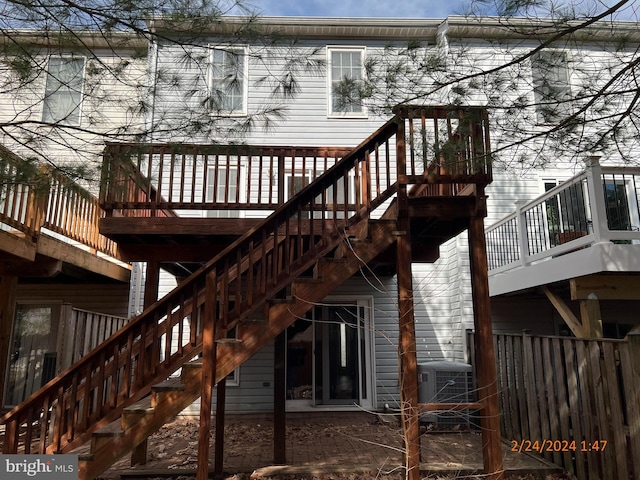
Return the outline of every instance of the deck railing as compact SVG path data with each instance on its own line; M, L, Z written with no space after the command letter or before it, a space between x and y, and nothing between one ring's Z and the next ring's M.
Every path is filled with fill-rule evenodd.
M51 168L40 166L34 174L24 179L20 176L24 161L1 146L0 149L0 221L35 240L44 228L95 251L117 258L117 246L113 241L99 234L99 219L105 215L98 202L90 193L63 174Z
M34 239L38 234L44 218L44 209L46 202L47 183L41 175L30 175L28 182L23 174L25 162L5 148L0 145L0 222Z
M341 242L344 229L363 219L395 194L399 183L439 183L439 179L418 164L416 155L396 155L396 151L403 152L412 121L398 115L294 195L265 219L120 330L1 419L6 426L4 453L67 452L85 441L93 430L118 417L124 408L148 394L153 383L164 379L203 350L203 330L218 339L225 338L228 332L288 285ZM486 116L482 110L453 110L441 108L413 111L417 118L432 118L437 115L446 136L448 120L460 132L471 129L479 134L468 137L472 144L471 152L482 152L481 158L472 157L465 160L469 174L445 174L441 182L457 182L465 185L475 178L484 185L490 178ZM217 377L222 378L236 368L239 355L238 351L231 360L217 364ZM141 208L155 210L164 206L146 202ZM342 204L338 196L342 193L350 202ZM209 346L215 342L207 336ZM307 221L312 213L314 221Z
M609 242L618 243L640 243L640 169L625 167L602 167L593 159L585 171L550 190L534 200L525 204L517 204L515 212L485 230L490 274L496 273L546 260L597 243Z
M118 216L159 216L175 210L204 210L224 212L243 210L274 210L334 165L352 149L345 147L312 147L195 145L183 144L109 144L105 150L102 188L100 196L101 207ZM398 109L398 114L406 121L408 146L407 183L424 183L426 174L433 179L430 194L457 194L464 185L451 181L457 177L469 178L475 174L490 176L488 132L484 118L471 118L470 113L481 115L479 110L458 111L440 108ZM386 161L372 163L374 169L368 185L356 184L355 175L343 186L337 186L338 207L348 202L353 209L355 190L371 188L374 195L386 190L397 176L393 148L381 143L371 154L380 156L389 151ZM433 185L447 183L447 190Z
M129 319L123 317L94 312L81 309L69 305L62 318L65 322L64 333L60 354L60 369L64 370L82 358L128 323Z

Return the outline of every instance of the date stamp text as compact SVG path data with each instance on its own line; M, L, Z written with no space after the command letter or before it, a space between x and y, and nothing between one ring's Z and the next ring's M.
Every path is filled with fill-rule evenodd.
M608 441L603 439L591 441L581 440L583 441L567 440L553 440L549 439L537 440L523 439L521 440L511 440L511 451L519 453L526 452L542 453L547 452L600 452L604 451L607 445Z

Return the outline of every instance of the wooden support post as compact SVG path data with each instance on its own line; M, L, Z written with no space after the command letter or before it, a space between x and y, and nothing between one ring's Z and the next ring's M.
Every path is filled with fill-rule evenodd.
M275 338L274 379L274 428L273 433L274 455L274 464L286 464L286 414L285 410L286 402L286 371L285 367L286 355L286 329Z
M159 288L159 273L160 271L159 262L155 261L148 261L146 267L144 301L144 309L156 302L157 300Z
M417 360L411 270L411 248L408 230L402 230L397 241L397 268L399 319L399 329L400 333L399 346L400 373L403 425L406 453L407 480L420 480L420 452L417 367ZM409 224L408 220L397 224L399 228L408 228Z
M412 259L410 229L408 206L407 187L406 183L400 183L398 187L397 202L397 269L399 332L399 356L402 420L405 445L406 480L420 480L420 472L419 399L418 394L417 361L411 264ZM405 126L403 122L398 125L396 144L396 148L398 160L398 177L406 176L406 150L404 130Z
M196 480L207 480L209 468L209 451L211 420L212 394L216 376L216 344L215 339L216 315L216 296L217 280L215 271L207 274L205 292L205 308L203 322L203 346L201 392L200 422L198 440L198 450Z
M17 284L17 276L0 276L0 405L4 399L5 381L9 355L12 330L15 313L16 290Z
M580 301L580 309L583 331L591 338L603 338L603 328L601 312L598 298L592 294L592 298L588 298Z
M483 403L484 407L481 411L481 420L484 468L488 478L492 480L500 480L504 479L501 444L500 413L497 384L497 378L495 361L488 279L488 271L483 220L481 216L470 217L469 236L470 262L475 334L476 370L479 401ZM481 191L477 195L484 195Z
M149 261L146 266L145 287L143 300L145 309L157 301L159 286L159 273L160 269L158 261ZM131 455L131 466L140 465L146 465L147 461L148 443L148 439L145 438L141 443L132 450ZM160 360L151 358L151 355L147 355L146 358L147 362L154 362Z
M214 476L221 476L223 472L224 458L225 419L226 395L226 377L218 381L216 389L216 408L215 431L214 462Z

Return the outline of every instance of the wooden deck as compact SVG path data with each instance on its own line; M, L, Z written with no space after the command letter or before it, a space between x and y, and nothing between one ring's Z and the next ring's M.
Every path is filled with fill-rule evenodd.
M38 452L68 453L101 433L99 429L122 415L133 416L127 409L151 393L156 385L201 353L201 375L186 380L185 387L198 387L201 407L197 448L197 479L207 479L213 386L217 383L215 474L223 467L225 377L362 268L382 259L394 266L398 284L399 349L403 431L407 449L402 455L409 480L419 479L420 443L418 415L434 405L419 403L411 264L415 261L434 261L440 244L468 228L474 313L479 355L477 361L478 402L458 405L459 409L481 409L483 468L491 480L502 480L502 468L484 237L485 187L492 179L488 119L482 108L420 107L398 111L396 115L345 155L287 149L251 147L247 154L230 147L192 145L119 147L106 151L101 206L107 214L101 225L119 239L120 245L131 244L148 256L144 312L114 336L1 419L8 429L4 453L30 452L31 442L39 436ZM125 441L99 444L98 454L86 458L78 473L82 479L94 479L112 463L99 455L118 446L119 456L133 449L135 457L143 456L145 439L173 415L169 402L157 402L152 423L123 423ZM209 243L211 258L159 301L155 301L160 263L169 261L169 247L182 256L193 250L195 241ZM236 218L236 232L219 228L226 221L218 218L207 225L207 218L225 216L236 210L274 210L257 225L242 231ZM182 231L189 221L181 218L181 210L210 210L190 236ZM285 411L283 387L274 398L274 410L282 419ZM276 458L285 453L285 437L275 435ZM245 168L251 173L258 164L258 177L248 176L245 189L238 172ZM275 367L274 380L284 383L284 368ZM225 341L234 328L235 342ZM250 316L263 312L259 323ZM284 428L283 421L275 421L275 427ZM162 344L167 354L161 357Z

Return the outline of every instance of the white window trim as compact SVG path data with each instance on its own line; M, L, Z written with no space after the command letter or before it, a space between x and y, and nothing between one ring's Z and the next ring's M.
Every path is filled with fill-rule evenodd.
M361 112L333 112L332 73L332 52L340 51L347 52L360 52L362 61L362 74L364 78L364 63L366 56L366 46L351 46L329 45L326 47L327 69L327 74L326 79L327 83L326 87L327 97L327 118L355 118L359 119L368 117L368 112L365 104L363 103Z
M211 95L213 91L213 56L215 50L234 51L238 51L242 55L243 61L242 69L243 79L243 106L241 110L221 110L220 112L231 117L242 117L248 115L248 47L245 45L225 45L211 44L207 47L209 48L207 75L207 87L209 95Z
M42 106L41 119L44 123L45 110L45 106L48 97L47 92L47 86L51 59L57 58L58 59L81 59L83 62L82 74L80 92L80 99L78 107L78 121L74 123L67 123L64 118L57 120L51 123L73 127L81 127L83 122L85 93L85 86L87 62L87 58L85 56L63 55L50 55L47 60L47 65L45 73L44 90L43 89Z

